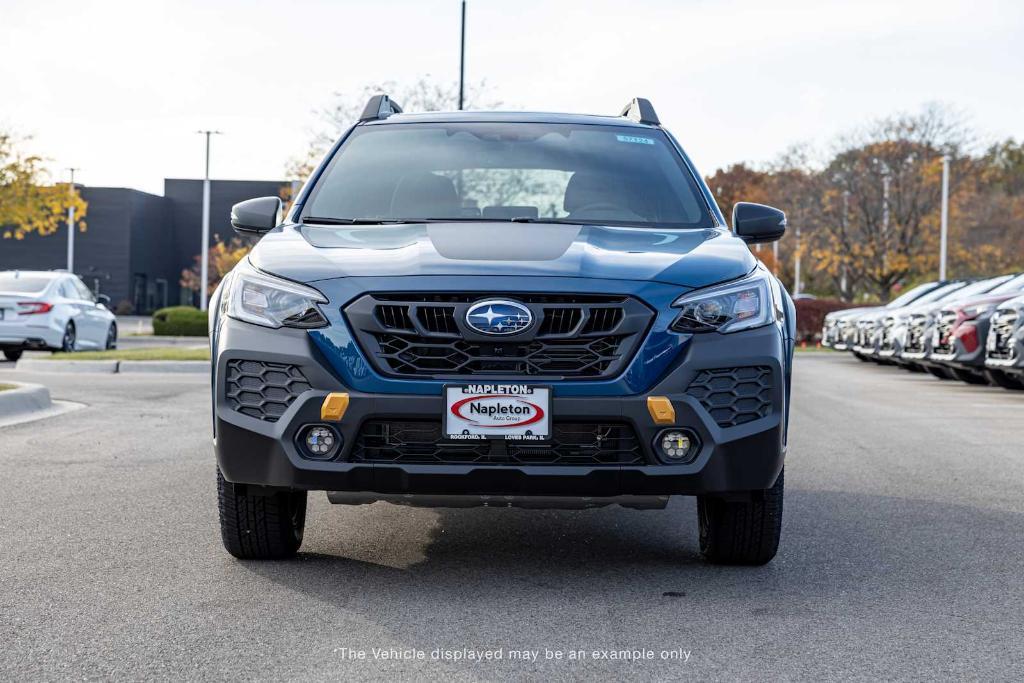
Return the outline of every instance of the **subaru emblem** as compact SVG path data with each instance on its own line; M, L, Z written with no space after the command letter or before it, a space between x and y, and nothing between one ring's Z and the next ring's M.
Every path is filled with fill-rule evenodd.
M527 329L533 323L533 315L529 308L517 302L506 300L485 300L472 305L466 313L466 323L473 330L482 334L495 335L509 335L519 333Z

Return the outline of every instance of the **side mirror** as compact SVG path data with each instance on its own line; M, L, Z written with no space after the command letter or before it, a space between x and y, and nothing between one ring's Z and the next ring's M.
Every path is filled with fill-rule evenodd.
M281 211L283 206L281 199L277 197L260 197L235 204L232 208L231 215L231 224L235 231L242 235L261 235L271 230L279 224Z
M99 294L96 298L97 300L97 304L105 307L109 309L111 302L111 298L107 295L103 294Z
M787 222L785 213L772 207L754 203L744 202L739 202L734 205L732 217L733 228L737 236L749 244L772 242L781 238L785 232Z

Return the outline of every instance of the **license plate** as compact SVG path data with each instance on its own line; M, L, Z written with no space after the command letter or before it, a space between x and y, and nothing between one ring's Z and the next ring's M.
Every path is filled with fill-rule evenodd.
M542 441L550 438L551 410L551 388L531 385L511 384L474 384L470 385L449 385L444 387L445 401L444 428L447 439L454 440L502 439L513 441Z

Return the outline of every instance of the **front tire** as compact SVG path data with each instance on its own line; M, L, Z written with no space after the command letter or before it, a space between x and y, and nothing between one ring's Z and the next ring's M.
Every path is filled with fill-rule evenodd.
M988 381L986 377L968 370L966 370L959 368L951 368L950 371L954 378L963 382L974 385L987 385Z
M1006 389L1015 390L1024 390L1024 383L1012 376L1000 370L986 369L984 373L988 381L994 386L998 386Z
M928 373L941 380L952 380L953 377L947 368L934 366L925 366Z
M698 515L701 552L708 561L718 564L762 565L772 560L777 552L781 535L784 491L784 470L771 488L754 494L749 501L736 502L711 496L698 496Z
M23 353L23 349L5 349L3 352L4 357L10 362L14 362L18 361L21 357Z
M117 348L117 326L113 322L108 329L107 337L105 343L105 350L112 350Z
M302 542L306 515L307 495L305 491L295 492L283 491L267 495L248 494L244 489L226 481L218 468L217 479L220 526L223 545L230 554L239 559L286 559L295 556Z

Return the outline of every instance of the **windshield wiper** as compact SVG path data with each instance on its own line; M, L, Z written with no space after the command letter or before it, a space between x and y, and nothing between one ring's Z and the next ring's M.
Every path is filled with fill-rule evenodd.
M476 217L429 218L423 219L419 222L439 223L454 222L489 223L544 223L586 225L579 221L572 221L565 219L536 217L525 216L519 217L505 218L483 217L478 216Z
M374 219L352 218L322 217L305 217L301 219L303 223L313 224L336 225L379 225L392 224L415 223L421 223L426 222L420 219Z

